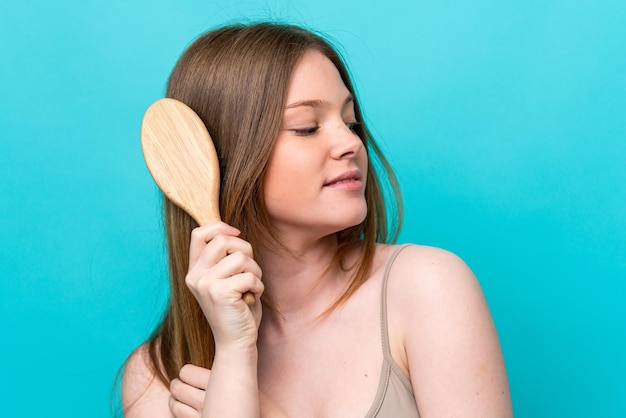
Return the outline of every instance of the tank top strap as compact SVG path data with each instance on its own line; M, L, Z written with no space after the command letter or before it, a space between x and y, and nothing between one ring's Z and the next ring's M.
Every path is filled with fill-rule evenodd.
M392 266L395 260L401 251L412 244L405 244L395 248L388 261L383 274L381 294L380 313L381 338L384 361L390 366L393 373L396 374L406 388L410 391L412 391L410 382L408 380L405 375L391 356L388 330L387 307L387 286L389 274Z

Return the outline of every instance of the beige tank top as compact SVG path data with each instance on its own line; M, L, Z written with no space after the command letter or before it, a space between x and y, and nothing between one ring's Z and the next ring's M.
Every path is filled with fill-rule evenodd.
M390 353L387 318L387 283L390 270L393 263L400 251L407 246L401 246L394 250L387 264L383 275L381 296L380 315L381 337L383 353L383 362L379 384L376 397L371 407L365 418L419 418L419 415L411 384L397 364L392 358Z

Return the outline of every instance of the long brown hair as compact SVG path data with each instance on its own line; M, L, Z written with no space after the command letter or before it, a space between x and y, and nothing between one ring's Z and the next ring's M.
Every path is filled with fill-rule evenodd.
M204 122L214 141L220 162L221 182L220 211L223 220L241 230L241 236L255 247L261 242L281 243L272 227L264 204L263 181L272 149L279 130L291 75L299 60L308 49L318 50L331 60L338 70L344 83L355 99L355 114L360 122L363 118L349 74L340 56L327 40L312 32L292 25L268 23L224 27L204 34L194 41L179 59L169 79L166 96L182 101L192 108ZM165 197L164 213L168 247L170 279L170 300L163 319L148 342L151 364L158 378L166 385L177 376L181 367L187 362L210 369L214 355L214 343L211 329L194 297L184 284L189 262L190 232L198 224L188 215ZM337 233L339 248L334 261L338 264L349 249L358 246L361 254L353 277L346 291L333 305L331 309L345 301L366 279L371 267L375 244L396 239L401 221L401 205L397 182L386 160L363 123L359 124L356 132L367 147L369 167L365 193L368 210L367 218L360 224ZM385 208L385 201L393 203L394 217L389 221ZM376 171L382 171L389 187L383 188ZM385 191L392 194L385 199Z

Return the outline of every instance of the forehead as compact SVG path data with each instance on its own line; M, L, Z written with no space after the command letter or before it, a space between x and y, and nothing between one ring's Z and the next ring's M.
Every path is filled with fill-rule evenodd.
M311 100L334 101L337 97L343 101L346 96L350 94L343 81L338 70L332 62L327 57L317 50L308 50L301 58L294 69L289 85L287 95L287 106L291 103L303 100Z

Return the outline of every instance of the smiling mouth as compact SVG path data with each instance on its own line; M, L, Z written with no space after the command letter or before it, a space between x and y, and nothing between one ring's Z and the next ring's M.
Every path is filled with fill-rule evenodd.
M345 185L346 186L351 184L356 186L357 185L362 185L359 172L347 172L333 179L323 185L328 187Z
M333 180L323 185L326 186L331 186L340 184L344 184L349 183L361 181L356 177L350 177L352 178L348 178L337 180Z

